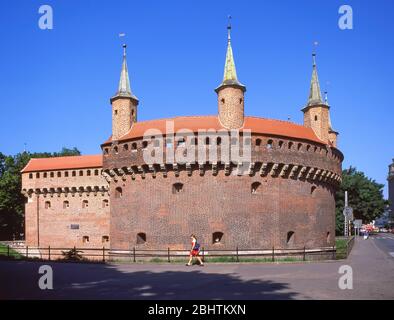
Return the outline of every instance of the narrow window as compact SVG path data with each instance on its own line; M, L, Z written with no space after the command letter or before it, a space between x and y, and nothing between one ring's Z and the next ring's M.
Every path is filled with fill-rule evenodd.
M307 145L306 150L307 151L311 150L310 149L310 145Z
M65 177L68 177L69 175L68 171L65 171L64 173Z
M183 188L183 184L181 183L175 183L174 185L173 183L172 192L174 194L176 194L182 192Z
M128 151L129 147L128 144L124 144L123 147L124 151Z
M102 201L102 208L105 208L109 206L109 201L106 199Z
M212 235L212 244L218 244L222 242L222 239L224 234L221 232L214 232Z
M205 142L206 145L209 145L210 144L210 140L209 137L206 137Z
M314 194L317 187L316 186L312 186L311 189L310 194L313 195Z
M74 230L78 230L79 228L79 224L71 224L70 227L70 229Z
M47 178L47 172L44 172L43 175L44 178Z
M109 236L102 236L102 243L106 243L109 242Z
M57 177L61 177L61 172L59 170L57 173Z
M142 144L142 148L147 148L148 144L148 142L147 141L143 141Z
M241 103L242 105L243 100L241 97L239 100L240 105Z
M105 147L104 152L107 156L109 154L109 150L110 149L106 148Z
M326 236L326 240L327 244L330 244L331 240L330 232L327 232Z
M33 179L33 174L31 172L29 175L29 179Z
M300 151L302 147L302 143L298 143L297 150Z
M117 187L115 190L115 198L121 198L122 196L122 189L121 187Z
M137 244L142 244L146 243L146 234L144 233L138 233L137 236Z
M317 121L318 119L317 115L316 117L315 115L314 120Z
M293 145L293 142L289 142L288 144L288 148L289 150L292 149Z
M256 146L260 146L261 144L261 139L256 139Z
M87 170L87 176L91 176L91 170Z
M217 145L221 145L222 140L221 137L217 137Z
M80 170L79 172L79 176L83 176L83 170Z
M72 171L72 176L75 177L76 175L76 171Z
M115 109L114 111L114 115L117 115L118 114L118 110Z
M273 145L273 139L272 141L271 139L267 141L267 149L272 149Z
M84 244L85 243L89 243L89 236L83 236L82 240Z
M82 208L88 208L88 200L83 200L82 203Z
M287 237L286 244L288 245L292 245L294 242L294 233L295 235L294 231L290 231L287 233Z
M225 103L225 99L223 97L221 100L222 104L224 104Z
M51 172L50 175L51 178L55 177L54 176L54 172Z
M65 209L69 208L69 201L63 201L63 209Z
M94 175L97 176L99 175L99 170L97 169L95 170L94 171Z
M40 178L40 173L38 171L36 174L36 178Z
M253 184L252 182L251 189L251 193L253 194L257 194L258 192L258 190L261 185L261 183L259 182L254 182Z
M114 148L114 153L117 154L118 154L118 148L116 145Z
M47 209L51 208L51 202L50 201L46 201L45 204L45 209Z
M131 147L132 151L136 151L137 149L137 143L132 143Z
M279 148L282 148L283 144L283 142L281 139L279 142Z

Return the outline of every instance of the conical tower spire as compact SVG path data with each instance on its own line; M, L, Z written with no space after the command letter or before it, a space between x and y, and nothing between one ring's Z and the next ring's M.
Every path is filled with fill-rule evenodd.
M316 62L316 53L312 53L313 60L313 64L312 77L310 87L310 91L307 106L317 105L319 104L323 104L323 102L319 83L317 71Z
M224 69L224 73L223 80L219 87L216 90L216 91L222 87L225 86L237 86L241 88L245 91L247 91L246 90L245 86L238 81L235 64L233 54L231 43L231 16L229 16L229 22L227 28L228 33L227 40L227 48L225 64Z
M110 100L112 108L112 140L117 140L128 132L137 120L137 107L139 103L138 99L133 95L131 90L129 77L127 65L126 52L126 46L124 43L123 48L123 59L121 73L117 92Z
M132 93L130 83L127 64L126 51L127 45L123 43L123 59L122 66L119 83L117 92L116 93L114 97L127 97L132 98L136 100L138 100Z

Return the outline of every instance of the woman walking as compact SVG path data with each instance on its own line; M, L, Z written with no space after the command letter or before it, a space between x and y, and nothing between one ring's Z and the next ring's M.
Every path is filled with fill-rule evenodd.
M200 245L197 241L197 239L195 235L193 233L191 236L192 244L189 257L189 260L186 266L191 266L191 264L194 256L195 257L196 257L200 264L198 265L203 266L204 266L204 263L202 261L202 260L199 255L200 249Z

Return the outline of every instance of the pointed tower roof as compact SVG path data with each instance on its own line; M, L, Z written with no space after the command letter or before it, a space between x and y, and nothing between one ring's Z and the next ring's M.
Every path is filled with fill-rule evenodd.
M308 99L307 106L318 105L320 105L324 104L322 98L319 82L316 64L316 54L314 53L312 54L313 60L313 66L311 82L310 87L309 97Z
M231 43L231 25L230 21L231 17L229 17L229 23L227 28L228 32L228 40L225 64L224 71L223 81L222 82L215 90L217 93L222 87L227 86L235 86L240 88L244 91L246 91L246 87L241 83L238 81L235 64L233 54Z
M111 99L111 101L116 98L124 97L127 98L131 98L138 101L138 98L132 94L129 77L127 65L126 52L127 45L123 43L123 59L121 73L117 92L116 93Z

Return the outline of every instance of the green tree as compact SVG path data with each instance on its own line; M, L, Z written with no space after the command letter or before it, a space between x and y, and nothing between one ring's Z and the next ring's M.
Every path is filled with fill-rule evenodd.
M353 166L348 169L343 170L342 175L342 183L339 190L337 191L335 196L336 204L336 232L341 235L343 234L344 222L343 211L345 203L345 191L348 191L348 200L349 204L353 209L354 219L363 219L363 223L369 222L381 216L388 202L383 198L383 189L384 185L376 182L376 181L369 178L362 172L358 171Z
M10 240L14 238L19 239L20 235L24 233L24 210L25 198L21 193L21 176L20 172L27 164L31 158L54 157L80 155L80 151L75 148L72 149L64 148L59 152L51 153L30 153L26 152L20 153L14 156L7 156L0 152L0 240Z

